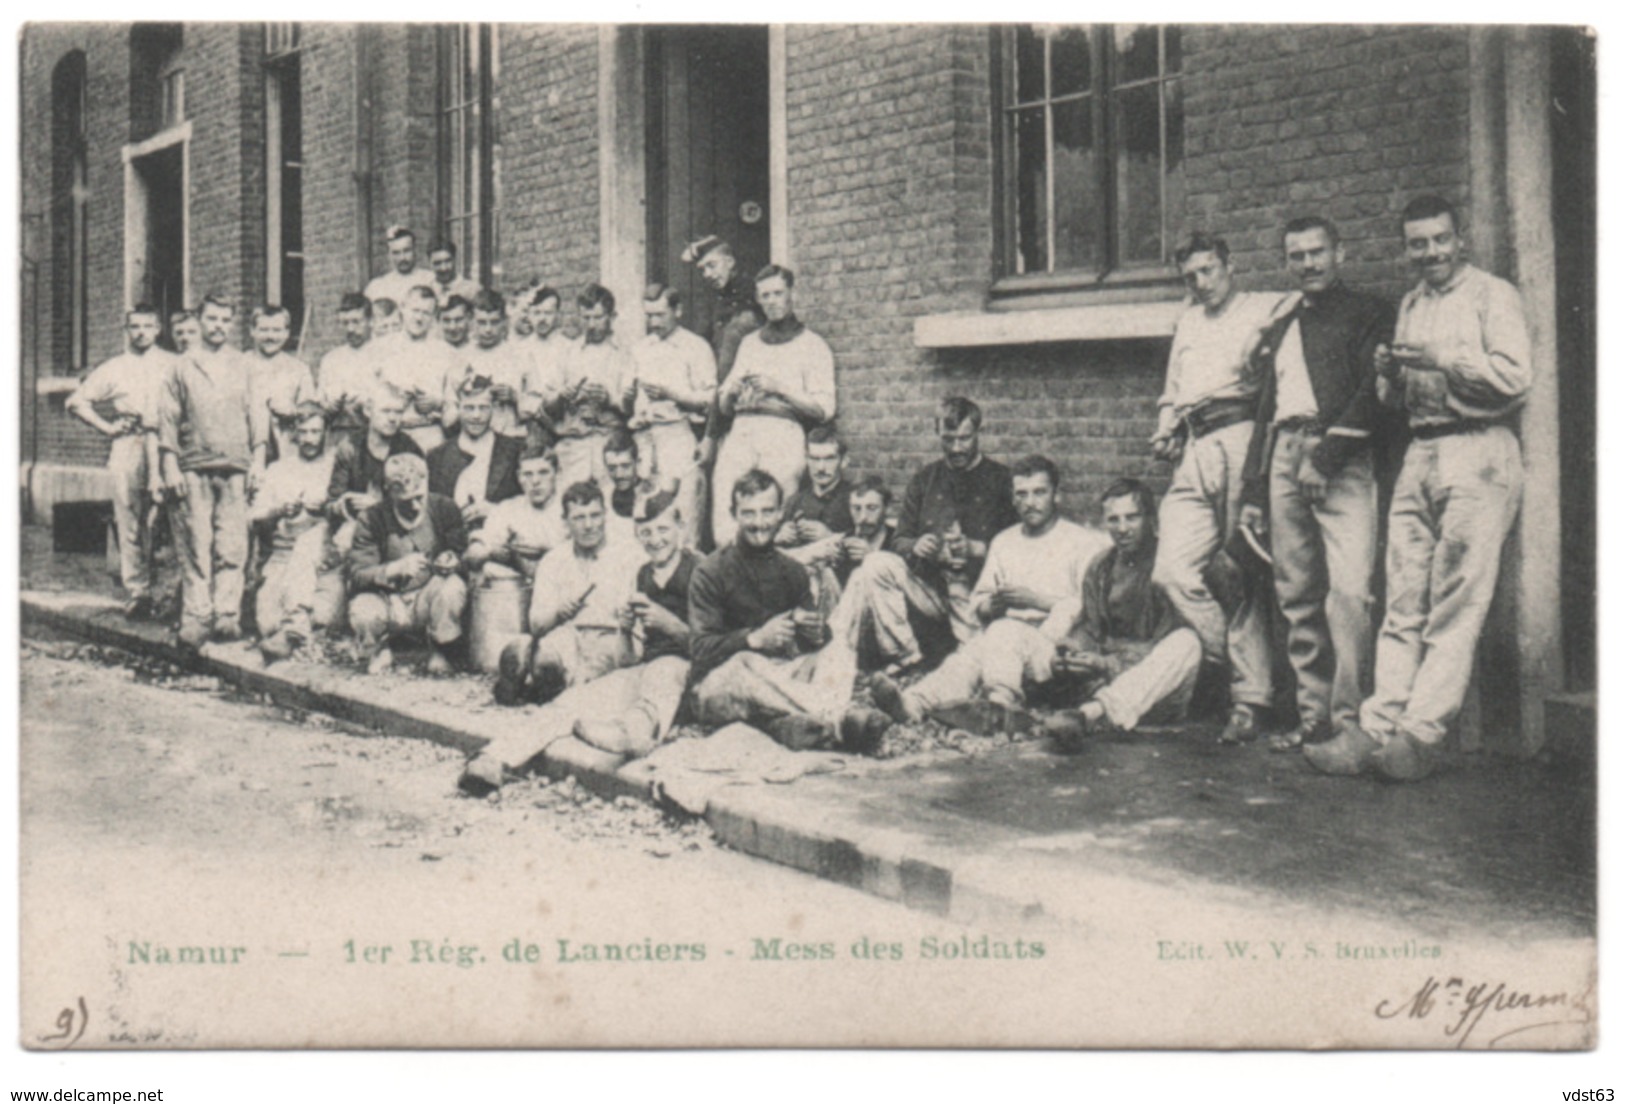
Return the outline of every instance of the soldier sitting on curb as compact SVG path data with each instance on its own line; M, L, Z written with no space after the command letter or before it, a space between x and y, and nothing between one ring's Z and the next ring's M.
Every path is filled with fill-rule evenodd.
M1056 608L1055 617L1073 624L1056 648L1054 696L1082 704L1055 714L1044 726L1063 750L1076 750L1088 735L1106 728L1130 732L1145 718L1179 720L1185 715L1201 664L1201 641L1175 611L1164 590L1150 578L1157 550L1156 501L1149 489L1137 481L1126 479L1113 483L1102 495L1103 522L1115 546L1088 567L1080 596Z
M468 590L461 573L468 539L461 513L451 499L429 493L427 465L422 457L410 453L391 456L384 464L385 499L367 508L361 515L347 565L352 596L349 612L352 627L368 661L368 674L387 672L393 664L391 635L426 634L431 647L427 674L449 674L453 667L447 651L461 640Z

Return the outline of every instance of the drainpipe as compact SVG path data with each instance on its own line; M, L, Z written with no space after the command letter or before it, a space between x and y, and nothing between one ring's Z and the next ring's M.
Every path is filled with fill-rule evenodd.
M357 291L364 289L370 277L370 262L373 237L372 216L372 193L375 171L375 162L371 121L372 43L373 27L368 24L356 24L355 29L354 54L354 95L352 101L352 121L354 136L352 174L355 190L355 212L357 279L354 286Z

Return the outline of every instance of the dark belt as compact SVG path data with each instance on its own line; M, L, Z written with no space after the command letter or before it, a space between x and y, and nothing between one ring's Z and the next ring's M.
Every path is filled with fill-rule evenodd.
M1414 440L1431 440L1449 436L1481 432L1505 424L1501 420L1491 421L1459 421L1410 427L1410 435Z
M1186 412L1183 419L1189 430L1192 439L1197 439L1221 429L1255 419L1256 403L1250 399L1212 401Z

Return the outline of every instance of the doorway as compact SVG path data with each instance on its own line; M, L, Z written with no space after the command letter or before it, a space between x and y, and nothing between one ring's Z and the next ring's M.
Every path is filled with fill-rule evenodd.
M130 159L129 213L134 216L127 241L127 292L131 304L146 302L158 309L167 334L169 313L186 307L185 144L174 143Z
M1555 239L1559 408L1562 523L1561 568L1566 689L1578 691L1596 689L1597 578L1596 571L1597 456L1596 355L1596 43L1593 35L1583 28L1556 28L1552 33L1552 192Z
M686 243L713 233L731 242L741 269L751 274L770 261L771 242L768 31L766 27L739 26L650 28L647 38L648 279L665 283L683 295L685 325L704 336L709 335L714 300L693 266L679 261Z

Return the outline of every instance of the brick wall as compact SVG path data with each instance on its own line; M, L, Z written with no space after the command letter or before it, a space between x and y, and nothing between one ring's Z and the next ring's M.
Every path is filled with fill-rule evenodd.
M20 192L23 254L34 264L22 266L24 315L20 319L22 459L69 464L102 464L108 449L104 438L64 413L62 396L36 398L36 364L39 377L74 376L82 366L71 363L68 347L52 340L53 287L68 276L56 270L52 238L52 74L69 51L82 50L86 58L86 129L88 364L95 364L122 349L124 169L119 149L128 140L130 123L130 27L107 24L33 24L26 28L22 53L20 118L39 123L21 126Z
M937 455L930 430L935 402L950 393L970 395L986 412L985 448L1005 460L1033 450L1048 453L1062 466L1067 512L1092 517L1097 493L1118 474L1148 478L1160 489L1169 474L1147 450L1166 358L1167 340L1074 343L932 352L912 346L912 323L921 314L980 308L993 271L992 182L988 32L984 27L791 27L787 36L790 218L802 317L829 339L838 359L842 432L852 446L854 472L880 474L900 489L910 471ZM1464 201L1467 183L1466 38L1459 32L1336 27L1296 28L1204 27L1186 34L1188 224L1228 236L1245 287L1286 287L1279 257L1279 226L1292 216L1320 211L1338 220L1347 242L1351 281L1396 297L1409 282L1396 248L1396 217L1409 197L1430 189Z
M539 278L564 291L566 309L572 307L575 290L599 277L598 27L592 26L531 26L505 26L501 29L503 174L502 254L505 286L511 290Z
M1006 461L1035 450L1052 456L1063 468L1063 508L1075 516L1093 516L1093 495L1118 474L1157 475L1142 441L1151 432L1165 342L1062 344L1009 349L933 352L913 347L913 322L921 314L981 308L993 269L992 182L988 30L980 27L791 27L787 42L791 232L802 317L830 340L838 362L842 433L851 445L853 473L882 475L899 493L911 472L939 455L931 427L937 402L951 393L970 396L984 408L984 449Z
M1411 283L1398 252L1398 217L1407 201L1420 193L1437 192L1465 206L1468 198L1468 53L1466 33L1458 30L1337 26L1269 28L1215 26L1192 29L1187 36L1188 223L1226 236L1249 286L1282 287L1279 227L1291 217L1318 212L1335 220L1345 241L1350 282L1396 297Z
M1003 458L1041 449L1063 465L1069 510L1086 515L1095 493L1115 474L1166 477L1145 450L1166 354L1165 339L927 352L912 345L913 321L924 314L981 309L995 272L989 30L984 26L813 26L787 29L788 216L802 317L830 340L838 360L842 423L858 473L881 473L900 489L908 473L937 453L929 428L937 399L963 392L985 406L987 450ZM1278 226L1294 214L1326 212L1344 229L1352 281L1396 296L1407 283L1393 229L1402 204L1424 189L1467 200L1467 37L1460 31L1355 27L1275 28L1207 26L1185 34L1187 224L1228 236L1245 287L1285 287L1278 255ZM331 316L339 295L359 284L362 199L370 206L369 272L384 267L383 226L405 220L426 240L435 234L435 28L423 25L308 25L302 64L305 127L307 290L318 320L305 352L315 357L337 341ZM541 277L571 293L599 274L598 30L595 26L513 25L502 27L503 263L507 288ZM190 152L193 291L219 288L249 301L264 295L262 90L258 25L187 24L183 44L194 138ZM31 26L24 47L24 117L49 118L50 69L68 48L86 49L91 92L92 359L117 351L123 280L121 144L129 139L131 72L128 26ZM49 133L31 126L23 134L24 247L40 258L39 285L49 290ZM59 404L40 413L40 453L58 461L99 462L101 443L61 417ZM372 153L370 179L356 182L355 58L358 34L370 54L365 126Z
M187 73L187 112L193 128L188 151L189 175L190 287L195 301L212 292L231 296L239 305L232 340L240 343L246 334L248 310L264 292L263 234L263 118L257 66L245 71L241 39L258 25L187 24L183 52Z
M299 60L302 101L305 291L312 313L302 352L311 361L339 342L335 314L341 295L363 288L362 260L358 253L358 222L361 216L356 107L356 52L359 29L355 25L315 23L301 26L303 50Z

